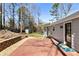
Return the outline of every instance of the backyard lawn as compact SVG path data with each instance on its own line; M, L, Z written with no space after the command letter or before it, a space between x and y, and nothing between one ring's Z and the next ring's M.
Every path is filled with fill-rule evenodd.
M28 34L29 36L36 37L42 37L44 35L36 32L35 32L33 33Z

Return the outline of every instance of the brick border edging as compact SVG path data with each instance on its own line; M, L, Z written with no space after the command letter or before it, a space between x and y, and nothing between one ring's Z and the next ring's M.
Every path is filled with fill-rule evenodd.
M0 52L6 48L17 42L21 40L21 36L16 36L18 37L11 38L8 40L4 41L0 43Z

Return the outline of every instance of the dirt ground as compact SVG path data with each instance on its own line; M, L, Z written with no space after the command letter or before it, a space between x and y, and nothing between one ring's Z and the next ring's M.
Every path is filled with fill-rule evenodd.
M9 31L10 30L0 30L0 41L4 40L17 36L22 36L23 37L27 35L23 33L22 34Z
M7 30L1 30L0 33L0 38L3 39L8 39L17 35L18 34Z

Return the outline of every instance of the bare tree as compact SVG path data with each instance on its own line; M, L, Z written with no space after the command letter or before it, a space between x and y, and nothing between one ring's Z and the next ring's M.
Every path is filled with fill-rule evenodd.
M62 17L65 16L67 16L71 10L72 4L70 3L63 3L65 4L61 3L54 3L52 6L51 12L50 10L52 16L54 16L57 20Z
M12 3L12 7L13 7L12 11L13 15L12 14L13 20L13 28L15 28L15 5L16 4Z
M68 3L64 4L61 4L62 10L65 16L70 12L72 5L71 3L66 4Z
M2 4L0 2L0 29L2 29Z
M3 28L5 28L5 2L3 5Z
M25 5L26 4L20 4L18 11L19 16L19 20L18 23L19 21L20 32L21 34L24 28L26 26L24 25L27 18L27 14L28 10Z

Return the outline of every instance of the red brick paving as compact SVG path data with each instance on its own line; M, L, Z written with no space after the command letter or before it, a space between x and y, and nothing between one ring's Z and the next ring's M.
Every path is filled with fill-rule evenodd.
M39 40L39 38L37 38L37 40L33 38L31 39L26 40L23 44L10 54L12 55L10 56L63 56L61 52L57 49L55 45L53 45L51 41L49 39Z

